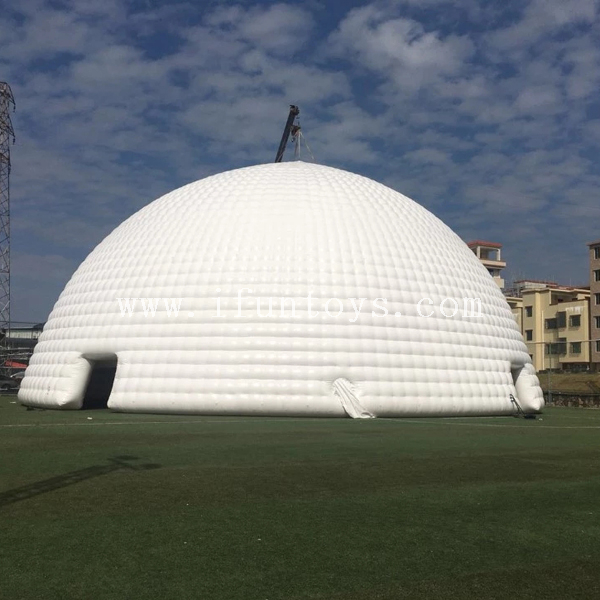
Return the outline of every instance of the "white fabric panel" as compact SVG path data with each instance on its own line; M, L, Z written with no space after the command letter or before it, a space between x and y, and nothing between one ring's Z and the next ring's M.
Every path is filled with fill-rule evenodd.
M349 417L357 419L357 418L364 419L372 418L375 417L362 406L359 399L356 394L356 388L347 380L343 378L339 378L334 381L333 385L334 391L338 396L344 410Z
M336 169L296 161L245 168L206 178L174 191L146 206L116 229L87 257L68 283L52 311L22 382L19 399L29 405L61 408L80 408L93 361L116 356L119 363L109 405L114 410L214 414L348 416L333 383L341 381L359 403L354 410L378 416L512 414L511 394L515 394L525 411L539 411L544 400L525 345L501 291L471 251L446 225L412 200L374 181ZM138 299L134 314L122 316L118 298L157 298L182 298L178 316L168 315L162 299L154 316L145 316ZM463 316L464 297L481 299L482 318ZM456 299L460 309L456 316L446 319L438 308L444 298ZM261 314L267 315L269 297L273 297L273 316L257 316L257 297L262 297ZM418 315L417 303L425 297L422 312L435 311L429 319ZM329 298L332 315L343 307L340 317L324 314L324 304ZM288 299L281 317L281 295L295 302L295 317ZM307 295L312 293L312 310L321 314L309 317ZM239 317L238 292L242 288L241 313ZM365 298L358 317L355 308Z

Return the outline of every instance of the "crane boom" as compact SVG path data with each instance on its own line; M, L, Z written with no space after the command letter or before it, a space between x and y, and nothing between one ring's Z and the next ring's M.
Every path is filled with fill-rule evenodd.
M290 134L292 130L295 118L299 115L299 110L298 106L294 105L290 105L290 111L288 117L277 153L275 163L278 163L282 161L283 157Z

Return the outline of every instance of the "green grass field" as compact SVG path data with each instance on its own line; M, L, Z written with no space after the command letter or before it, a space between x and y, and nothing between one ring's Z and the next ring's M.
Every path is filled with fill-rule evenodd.
M7 396L0 398L0 596L3 600L32 599L255 599L259 600L322 599L562 599L600 597L600 411L550 408L537 421L503 418L376 420L370 421L263 418L213 418L118 414L105 411L69 412L27 411Z

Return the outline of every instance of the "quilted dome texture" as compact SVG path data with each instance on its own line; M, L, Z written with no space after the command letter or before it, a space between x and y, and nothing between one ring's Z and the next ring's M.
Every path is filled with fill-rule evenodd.
M108 407L121 411L254 415L360 416L471 415L509 414L515 411L512 394L526 412L540 410L544 400L530 358L511 312L495 282L464 242L433 214L400 193L364 177L320 165L292 162L243 168L199 180L159 198L126 220L98 245L71 277L50 315L23 380L19 397L27 405L80 409L94 366L116 360L117 367ZM464 299L480 300L481 316L473 316L464 309L478 304Z

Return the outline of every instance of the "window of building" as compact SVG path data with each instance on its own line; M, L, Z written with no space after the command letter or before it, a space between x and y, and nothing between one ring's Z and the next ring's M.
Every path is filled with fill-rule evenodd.
M566 312L564 311L559 311L561 312L557 312L557 327L560 328L565 328L566 326Z
M600 269L597 269L593 271L594 279L596 282L600 281Z
M600 352L600 340L595 342L596 346L596 352Z
M545 329L557 329L557 319L555 318L550 318L545 320Z
M569 318L569 326L572 327L580 327L581 323L581 316L579 315L571 315Z
M596 328L600 328L600 316L596 316L594 317L595 321L595 326Z
M532 341L533 337L533 330L526 330L525 332L526 336L526 340L528 341Z
M527 317L532 317L533 311L533 307L531 306L526 306L525 309L525 313Z
M571 354L580 354L581 352L581 342L572 342L571 345L571 349L570 347Z
M600 305L600 293L595 293L594 296L595 301L595 305Z
M562 355L566 354L566 340L563 338L561 338L558 343L549 343L545 345L546 349L546 355Z
M594 248L594 258L596 259L600 259L600 246Z

